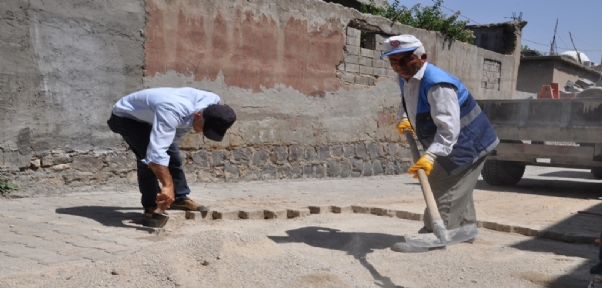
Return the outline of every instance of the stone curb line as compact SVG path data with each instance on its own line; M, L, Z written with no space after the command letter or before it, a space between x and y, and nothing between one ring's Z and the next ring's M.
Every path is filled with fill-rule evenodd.
M302 217L312 214L348 214L352 213L394 217L409 220L422 221L424 216L420 213L382 208L352 205L350 206L342 206L326 205L324 206L311 206L294 209L289 209L269 210L271 209L257 210L211 211L207 212L188 211L168 210L170 217L184 218L190 220L200 220L204 219L211 220L230 220L249 219L253 220L276 219L290 219ZM512 225L508 225L495 222L485 221L477 221L477 227L501 232L522 234L521 235L580 244L595 244L596 236L576 235L569 233L559 232L547 230L540 230ZM160 224L156 220L146 219L143 224L146 226L156 228Z

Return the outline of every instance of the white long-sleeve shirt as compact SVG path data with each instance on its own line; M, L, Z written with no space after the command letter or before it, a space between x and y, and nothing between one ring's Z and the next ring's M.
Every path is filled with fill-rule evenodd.
M457 90L455 86L447 83L440 83L432 86L427 94L428 101L431 108L431 116L437 128L432 144L427 148L427 152L433 153L438 156L446 156L450 154L457 141L461 127L460 116L460 107L458 101ZM426 62L420 70L408 81L402 78L400 78L404 83L404 87L403 96L405 97L406 111L404 111L402 103L399 115L408 118L413 125L416 125L416 113L419 94L420 82L424 75L426 67L430 63Z
M219 96L213 93L188 87L178 88L163 87L142 90L123 97L113 106L113 113L117 116L124 117L148 123L152 125L149 145L146 152L146 158L142 161L147 164L151 162L164 166L168 166L169 161L169 157L166 152L171 144L181 141L181 138L192 129L192 122L194 114L212 104L219 104L221 100Z

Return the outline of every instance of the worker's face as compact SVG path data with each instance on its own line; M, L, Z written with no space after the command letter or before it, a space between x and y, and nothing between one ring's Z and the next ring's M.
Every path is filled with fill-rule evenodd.
M419 57L413 53L413 51L408 52L395 54L388 56L389 61L392 69L401 77L408 80L418 72L422 67L426 61L427 56L426 53Z
M204 126L204 119L202 116L202 112L200 112L194 114L192 124L193 130L198 133L201 132L203 132Z

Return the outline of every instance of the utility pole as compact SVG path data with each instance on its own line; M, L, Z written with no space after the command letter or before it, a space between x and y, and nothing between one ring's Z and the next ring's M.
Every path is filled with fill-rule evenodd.
M574 43L572 36L572 35L569 31L569 33L571 40L572 43L575 51L577 55L578 60L581 65L583 64L581 60L580 53L577 49Z
M558 54L557 53L556 43L555 39L557 31L558 19L556 20L556 24L555 26L553 39L551 43L550 52L550 56Z

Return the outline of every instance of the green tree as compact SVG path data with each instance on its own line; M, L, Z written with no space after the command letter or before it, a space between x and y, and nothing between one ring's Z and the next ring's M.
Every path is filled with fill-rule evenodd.
M362 12L380 16L405 25L432 31L437 31L450 38L460 41L470 43L474 43L474 34L471 30L466 28L467 21L457 20L460 15L460 10L449 17L440 10L444 0L434 0L434 6L423 6L419 3L409 8L405 5L401 5L399 0L395 1L383 8L376 7L373 3L369 5L362 5Z

